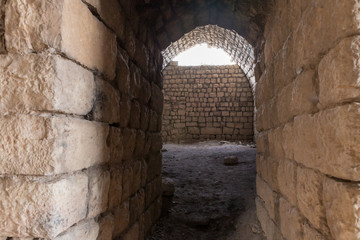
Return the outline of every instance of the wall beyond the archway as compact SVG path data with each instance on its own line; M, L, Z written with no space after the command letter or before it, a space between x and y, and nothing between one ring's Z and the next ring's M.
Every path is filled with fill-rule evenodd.
M252 91L247 78L243 72L237 65L221 66L177 66L177 62L172 62L163 70L164 82L164 106L162 126L162 136L164 142L189 142L209 140L215 140L243 141L248 142L253 141L253 110L254 103L252 95Z

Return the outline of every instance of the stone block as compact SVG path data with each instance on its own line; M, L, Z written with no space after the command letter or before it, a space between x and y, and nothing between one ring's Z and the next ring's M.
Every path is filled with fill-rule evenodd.
M360 68L360 64L358 60L360 56L360 36L348 38L343 40L324 57L319 64L319 69L320 107L324 108L330 105L334 105L340 103L360 100L360 88L359 84Z
M293 116L291 107L293 106L293 87L292 83L290 83L279 92L277 96L277 100L276 102L277 108L276 108L278 112L277 113L279 123L285 123L289 121Z
M26 113L34 111L39 111L60 112L72 114L85 115L92 109L95 96L95 88L94 77L92 73L71 61L45 51L43 54L30 54L24 55L16 54L0 55L0 77L2 80L0 83L0 112L5 113L19 112Z
M316 82L315 76L315 72L311 70L301 73L294 81L292 87L292 107L291 111L294 116L300 115L304 113L310 113L316 111L316 105L319 100L319 98L316 92L315 82Z
M6 236L33 237L52 239L69 228L74 224L85 218L87 210L88 178L84 173L79 173L74 175L52 179L29 177L4 177L0 179L0 193L2 201L0 208L0 230L1 234Z
M284 198L280 198L279 203L280 228L282 234L285 238L286 239L290 239L292 240L299 239L299 236L301 236L303 219L298 210L294 207L286 200Z
M269 155L275 158L280 159L284 158L284 151L282 143L283 143L282 130L282 128L278 128L271 130L268 135L269 147Z
M128 95L130 90L130 72L128 55L127 55L126 51L118 47L117 57L116 66L116 80L119 91L123 94L124 94Z
M294 127L294 139L296 139L296 143L294 146L294 158L297 162L301 163L310 168L316 169L326 174L339 178L356 181L360 180L360 173L358 170L358 160L360 156L360 149L359 145L360 131L358 120L360 116L360 104L354 103L325 110L313 115L304 115L295 118Z
M280 191L291 204L295 206L297 205L296 178L296 165L293 161L285 160L280 160L278 167L277 176L278 183L279 185L279 189Z
M109 208L112 209L116 208L118 206L122 203L123 180L123 170L118 168L113 168L110 173L111 175L110 183L109 196Z
M117 224L114 224L113 234L113 238L115 238L122 234L128 227L129 225L130 219L130 215L129 202L127 201L125 202L123 202L122 205L114 210L114 222Z
M268 214L272 220L276 221L275 217L276 215L277 210L276 207L276 201L277 203L276 195L272 190L269 185L265 182L258 176L257 175L256 182L256 187L257 195L264 201L264 205L266 209Z
M276 226L269 216L267 211L265 207L263 202L258 198L256 198L256 206L257 216L260 223L265 236L266 236L267 240L275 240L274 237L276 229Z
M118 91L110 84L99 78L96 78L96 96L92 112L94 120L109 123L111 124L120 122L120 95Z
M123 156L124 160L128 161L131 160L136 144L136 130L127 128L126 127L123 131L123 143L124 149Z
M113 240L112 235L115 223L114 222L114 216L111 214L109 214L99 220L99 234L96 240Z
M156 84L152 83L151 88L151 95L150 104L152 109L157 113L161 115L163 111L163 95L162 91Z
M88 171L89 183L89 197L88 210L88 214L87 218L94 218L107 210L109 205L108 201L110 182L110 173L101 169L92 170Z
M222 133L222 129L220 128L216 128L209 127L205 128L200 128L201 135L221 135Z
M54 239L55 240L70 240L74 239L81 240L94 240L98 239L99 229L99 223L98 223L93 220L88 220L90 221L84 221L79 223L72 227L64 233Z
M131 107L131 103L130 98L126 95L122 95L120 102L120 110L121 108L120 115L120 126L123 128L128 127L129 119L130 119Z
M330 239L330 237L322 234L320 233L309 225L310 224L304 223L302 229L303 227L303 239L319 240L323 240Z
M138 101L133 101L131 107L130 117L130 121L129 124L131 128L138 129L140 128L140 122L141 118L140 105Z
M130 227L130 228L124 235L121 239L122 240L135 240L139 239L140 233L140 228L138 223L135 223L134 225Z
M76 171L96 165L108 162L109 158L109 148L106 143L108 135L108 127L103 124L88 121L69 117L53 117L21 115L4 116L0 118L0 126L3 130L0 140L0 158L4 160L0 164L1 174L7 174L44 175L57 174Z
M110 151L110 159L111 163L118 164L122 163L123 153L124 152L123 139L122 132L120 128L112 127L110 127L109 130Z
M103 20L116 34L120 39L122 39L124 35L125 29L125 14L122 9L118 1L116 0L109 0L105 1L97 0L84 0L89 4L90 4Z
M145 208L145 193L143 189L141 189L141 190L131 197L129 201L130 215L130 224L132 224L136 222L139 218L143 212Z
M360 192L360 188L358 183L344 182L338 181L334 179L325 178L323 188L324 206L325 204L327 222L330 229L331 234L335 240L353 240L358 239L360 232L359 224L360 214L360 209L356 206L359 206L360 202L359 198Z
M161 177L157 177L157 178L147 184L145 188L145 208L148 208L157 198L161 197L162 189L162 182Z
M309 221L315 228L320 230L325 233L330 233L326 223L325 208L323 204L323 198L322 194L323 182L324 176L310 169L298 166L297 171L297 183L296 190L297 194L298 206L301 212Z
M44 2L40 0L33 1L28 0L24 1L17 0L8 2L5 9L5 29L6 47L9 52L29 53L34 51L39 52L49 47L54 48L80 63L94 70L98 70L106 75L109 80L114 79L115 75L116 52L116 36L106 26L95 17L81 0L61 0L54 2Z
M294 133L293 122L292 122L285 125L282 131L282 147L284 151L284 155L286 159L293 160L294 158L294 145L296 141L294 138Z

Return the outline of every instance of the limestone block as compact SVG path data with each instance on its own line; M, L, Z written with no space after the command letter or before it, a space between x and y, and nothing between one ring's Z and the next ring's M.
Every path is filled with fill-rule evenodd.
M143 189L140 190L140 191L136 193L133 197L131 197L129 201L130 215L130 224L132 224L136 222L139 218L142 213L143 213L145 205L145 193Z
M88 214L87 218L94 218L108 209L108 201L110 182L110 173L101 169L98 169L94 170L90 170L88 174L89 180L89 197L88 210Z
M296 165L293 161L285 160L280 160L278 167L277 176L278 183L279 185L279 189L280 191L291 204L295 206L297 205L296 186Z
M326 174L339 178L358 181L360 177L358 162L360 155L359 141L360 137L360 130L358 122L360 115L360 104L354 103L322 111L314 115L304 115L295 118L294 127L294 139L296 139L296 143L294 146L294 158L297 162L301 163L310 168L317 169Z
M266 210L263 202L258 198L256 198L256 204L257 216L260 222L260 223L265 235L268 240L275 240L274 238L276 226L269 216L267 210Z
M359 31L359 22L358 15L359 11L357 3L353 1L337 1L335 2L331 0L314 0L316 1L306 2L308 6L302 15L302 20L297 29L293 34L295 35L293 42L295 47L293 53L297 67L303 66L318 60L322 53L329 52L327 51L343 38L357 34ZM333 24L327 24L334 19L343 19Z
M122 201L126 200L131 196L133 188L133 177L134 175L132 166L128 166L123 169L122 178Z
M359 101L360 99L360 87L359 83L360 73L360 64L358 60L360 56L360 36L348 38L343 40L322 59L319 66L320 105L320 107L324 107L342 102Z
M112 235L114 227L114 216L111 214L110 214L100 219L99 224L99 234L96 240L113 240Z
M277 209L276 208L276 204L277 198L276 200L276 195L272 190L267 183L262 180L259 176L257 176L256 181L256 185L257 195L264 201L264 205L270 218L275 221L275 217Z
M123 170L118 168L115 168L111 169L111 176L109 194L109 208L112 209L113 209L121 204L122 197L123 181L122 177L123 175Z
M298 166L297 171L297 182L296 189L298 202L298 206L301 212L309 221L314 227L320 230L325 233L329 233L329 230L326 223L325 208L323 204L322 189L324 176L310 169Z
M123 37L125 29L125 15L118 1L116 0L108 0L104 1L98 0L84 0L93 7L94 7L96 11L107 25L112 29L114 30L117 35L120 39Z
M315 72L311 70L302 73L295 79L292 88L292 107L291 111L294 116L300 115L304 113L310 113L314 111L319 100L319 98L316 93L315 86Z
M256 142L256 144L257 152L260 153L264 154L268 153L268 133L266 132L260 132L255 136Z
M149 181L153 180L156 176L160 175L161 171L162 163L162 155L160 154L151 154L149 157L147 164L147 181Z
M161 197L162 189L162 182L161 177L158 177L146 185L145 190L145 197L146 195L145 202L145 208L149 207L157 198Z
M285 158L284 157L284 152L282 144L283 142L282 132L282 128L276 128L276 129L269 131L268 139L269 143L269 154L273 157L279 159Z
M75 171L90 167L94 165L105 163L109 160L109 149L106 143L108 132L108 128L106 125L79 119L67 117L53 117L21 115L10 115L0 117L0 128L3 130L0 138L0 158L3 159L0 163L1 174L17 174L44 175L57 174Z
M133 163L132 167L133 171L132 180L131 191L131 195L135 193L140 190L142 177L141 175L142 173L142 168L141 161L137 161Z
M78 224L72 227L63 234L62 234L54 239L57 240L71 240L75 239L80 240L97 240L98 238L97 239L99 232L99 224L93 220L89 220L91 221L85 221Z
M275 192L276 191L280 188L279 187L277 175L278 168L279 164L279 160L276 160L278 159L271 157L267 157L269 158L264 158L262 166L261 165L262 171L262 176L263 178Z
M144 132L140 130L137 131L136 140L136 146L134 152L134 156L137 158L143 157L144 155L144 149L146 140L146 136Z
M0 193L2 201L0 208L0 231L2 235L9 236L49 238L52 239L67 229L74 224L85 218L87 209L88 179L84 173L79 173L74 175L62 177L54 179L49 179L30 177L5 177L0 179Z
M118 236L125 231L128 226L129 226L130 218L129 202L127 201L125 202L123 202L123 204L121 206L114 210L114 222L116 223L114 226L113 234L113 238L117 237Z
M127 128L126 127L123 131L123 143L124 149L123 156L124 160L129 161L133 154L136 144L136 130Z
M24 1L17 0L6 2L5 27L6 48L10 52L28 53L33 51L40 52L49 47L53 48L64 53L69 57L94 70L98 70L106 75L111 81L115 76L116 50L116 37L108 28L93 15L85 4L79 0L68 0L50 1L44 2L40 0L33 1L28 0Z
M141 83L142 76L141 74L141 70L133 63L131 63L130 66L130 87L129 91L131 96L136 99L137 99L140 97Z
M93 108L93 112L92 112L94 120L109 123L111 124L120 122L120 95L118 91L107 82L97 77L95 81L96 85L96 96Z
M149 110L147 106L141 105L141 111L140 111L141 113L140 128L142 131L146 131L148 130L149 122Z
M141 78L141 87L142 85L140 92L140 97L139 99L142 104L147 104L149 101L151 97L151 85L148 80L144 79L146 78Z
M117 59L116 66L116 80L119 91L124 94L129 94L130 86L130 69L128 65L128 57L126 51L118 47Z
M335 179L326 178L324 182L323 191L324 203L326 211L326 217L332 236L337 240L354 240L359 238L360 230L359 224L360 214L360 210L358 207L360 203L359 194L360 196L360 188L358 183L342 182L334 180Z
M220 128L207 127L205 128L200 128L201 135L221 135L222 133L222 129Z
M125 95L122 95L120 102L120 110L121 108L120 117L120 126L124 128L125 127L127 127L129 122L131 109L131 102L129 97Z
M156 84L152 83L151 88L151 96L150 103L151 107L156 113L161 114L162 114L163 110L163 94L161 90Z
M130 228L123 237L122 240L134 240L139 239L140 231L139 224L137 223L130 227Z
M280 228L281 232L285 238L286 239L298 239L298 236L301 236L302 226L303 219L298 210L294 207L286 200L284 198L280 198L279 203Z
M294 129L293 126L293 122L292 122L285 125L282 131L282 147L284 151L285 158L290 160L294 159L294 145L296 141L294 138L294 132L293 134Z
M293 89L293 85L290 83L279 92L276 104L277 104L277 111L278 119L280 123L285 123L289 121L293 116L292 113L291 108L294 103L293 102L293 95L292 93Z
M129 124L131 128L137 129L140 128L140 122L141 118L140 105L138 101L133 101L132 103L130 115L130 120Z
M110 160L112 163L119 164L122 162L124 148L123 145L123 139L122 132L120 128L112 127L109 128L110 149Z
M42 111L61 112L81 115L85 115L92 109L93 103L95 97L94 93L95 87L93 74L89 71L74 63L59 56L47 52L40 54L30 54L26 55L10 54L0 56L0 92L1 96L0 103L0 110L2 113L19 112L27 113L33 111Z
M157 133L156 133L149 135L151 138L151 145L150 152L153 153L159 153L162 148L163 145L162 140L161 134Z
M306 223L304 223L302 229L303 227L303 239L320 240L322 240L331 239L327 236L323 235L317 231L308 224Z

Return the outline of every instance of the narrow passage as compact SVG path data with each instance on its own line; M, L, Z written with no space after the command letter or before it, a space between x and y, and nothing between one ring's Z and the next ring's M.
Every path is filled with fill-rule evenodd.
M163 216L153 229L151 235L146 239L154 240L263 240L261 229L256 217L255 200L255 186L256 168L255 163L256 149L250 146L246 146L227 142L212 141L193 144L165 144L163 148L163 177L171 179L176 187L172 198L163 198L163 204L169 211L163 210ZM238 164L231 166L224 165L224 158L229 156L238 156Z

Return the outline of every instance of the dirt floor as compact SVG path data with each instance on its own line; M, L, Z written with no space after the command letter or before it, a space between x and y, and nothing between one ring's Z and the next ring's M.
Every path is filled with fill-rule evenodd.
M164 198L164 207L169 203L168 211L164 211L161 219L153 229L147 240L265 240L256 217L255 200L255 178L256 172L255 161L256 149L252 146L246 146L233 143L212 141L193 144L165 144L163 148L163 176L172 179L175 185L175 192L172 199ZM224 166L223 159L228 156L238 156L239 164L232 166Z

